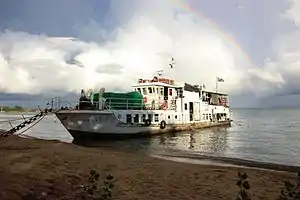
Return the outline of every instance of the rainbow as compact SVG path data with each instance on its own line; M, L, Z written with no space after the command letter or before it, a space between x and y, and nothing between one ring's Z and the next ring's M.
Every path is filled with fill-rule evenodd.
M249 63L249 64L254 65L254 63L251 58L240 45L233 37L226 32L221 29L217 24L208 18L206 17L196 9L192 8L189 4L184 2L181 0L167 0L170 2L176 5L183 10L188 12L192 13L205 22L210 25L213 29L213 30L217 32L217 34L221 36L224 40L224 41L228 42L234 46L237 50Z

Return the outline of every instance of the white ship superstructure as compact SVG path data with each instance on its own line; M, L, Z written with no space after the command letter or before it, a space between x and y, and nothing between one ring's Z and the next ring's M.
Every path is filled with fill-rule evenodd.
M105 92L105 88L96 93L90 91L86 95L83 90L79 103L75 109L69 110L61 110L55 114L64 126L70 133L74 139L79 139L124 138L159 134L169 132L223 125L230 125L231 119L229 105L229 98L227 94L209 91L202 86L178 82L172 79L164 77L161 74L150 79L140 79L132 86L133 92L121 93Z

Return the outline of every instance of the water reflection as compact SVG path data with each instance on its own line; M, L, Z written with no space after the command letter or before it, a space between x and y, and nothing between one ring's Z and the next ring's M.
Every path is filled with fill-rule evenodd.
M95 141L91 142L91 141L83 143L75 142L75 144L80 145L92 147L105 147L134 152L142 151L148 153L160 152L165 151L171 152L184 151L191 151L199 153L215 153L225 151L227 144L226 142L227 140L228 127L221 127L217 128L202 130L198 130L182 132L156 136L149 138L143 138L119 141L104 141L106 142Z
M150 139L150 149L169 149L187 151L191 151L201 153L215 153L224 151L227 147L227 141L228 127L219 127L217 128L198 130L176 133L168 135L163 135L158 137L154 137Z

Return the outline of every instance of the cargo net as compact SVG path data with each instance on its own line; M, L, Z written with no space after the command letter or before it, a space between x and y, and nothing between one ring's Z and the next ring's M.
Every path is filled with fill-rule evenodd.
M51 98L51 100L47 102L45 107L46 108L42 109L38 106L38 112L30 115L31 116L22 115L21 114L19 118L15 118L6 120L0 120L0 139L1 141L5 138L11 135L20 135L24 133L31 128L37 124L46 116L53 113L58 111L61 107L59 100L56 96L55 98ZM10 114L6 116L10 117Z

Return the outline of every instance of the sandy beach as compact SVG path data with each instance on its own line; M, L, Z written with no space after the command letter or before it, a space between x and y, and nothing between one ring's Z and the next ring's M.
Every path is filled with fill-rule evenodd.
M121 152L110 148L89 148L65 143L58 141L47 141L35 139L28 139L12 136L0 143L0 199L22 199L22 195L29 193L31 189L39 193L46 193L46 199L72 199L72 194L75 187L87 182L89 172L93 169L98 171L101 177L111 173L115 179L113 193L113 199L131 200L136 199L172 199L176 200L183 199L199 199L203 200L226 199L234 199L238 190L236 183L238 178L237 174L239 171L248 173L251 186L250 192L253 199L275 200L278 196L281 188L286 180L296 180L297 174L293 172L288 172L235 167L192 164L177 162L150 157L141 153L135 153Z

